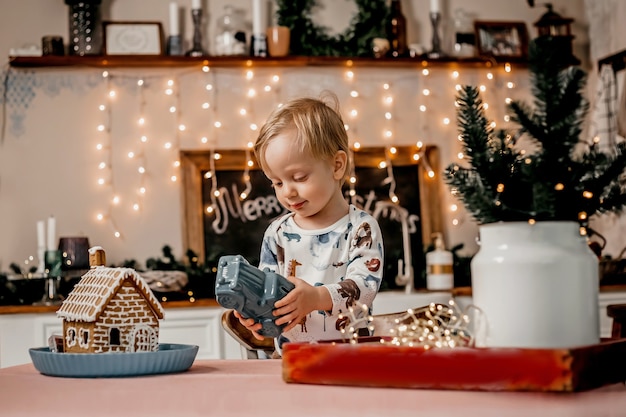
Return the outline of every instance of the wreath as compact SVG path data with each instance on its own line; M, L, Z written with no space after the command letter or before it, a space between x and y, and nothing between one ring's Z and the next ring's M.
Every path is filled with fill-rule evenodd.
M276 14L278 25L290 27L290 49L292 55L319 56L344 56L369 57L373 56L372 45L372 40L377 37L386 38L385 23L389 14L389 10L385 0L354 0L358 8L357 14L352 18L349 26L344 32L334 36L328 36L326 27L318 25L312 21L312 11L317 5L316 0L277 0L277 7Z

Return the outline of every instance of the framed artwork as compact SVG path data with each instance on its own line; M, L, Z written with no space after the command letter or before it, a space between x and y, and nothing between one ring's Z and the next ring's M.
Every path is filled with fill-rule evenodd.
M474 21L477 49L479 55L483 55L498 57L527 58L528 38L528 34L525 22L517 21Z
M103 22L104 30L104 53L107 55L163 55L163 32L161 22L109 22Z

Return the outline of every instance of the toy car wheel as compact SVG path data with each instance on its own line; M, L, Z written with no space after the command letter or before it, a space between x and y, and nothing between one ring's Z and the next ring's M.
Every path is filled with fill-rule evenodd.
M234 309L240 311L244 306L244 302L242 298L235 295L224 295L218 296L218 300L219 304L225 308L229 308Z
M258 332L260 334L267 337L277 337L280 335L281 331L280 327L275 324L273 320L267 319L261 321L262 327Z

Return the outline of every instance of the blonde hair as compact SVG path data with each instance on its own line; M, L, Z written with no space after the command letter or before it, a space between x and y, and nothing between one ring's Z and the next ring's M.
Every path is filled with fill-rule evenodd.
M336 94L327 92L318 99L305 97L293 99L274 111L262 127L254 146L254 153L262 170L266 172L267 162L265 155L268 144L278 135L291 129L295 131L295 142L298 150L319 160L330 159L334 157L338 151L344 151L347 156L346 175L350 174L350 162L349 141L339 109L339 104ZM325 98L332 101L332 107L326 102Z

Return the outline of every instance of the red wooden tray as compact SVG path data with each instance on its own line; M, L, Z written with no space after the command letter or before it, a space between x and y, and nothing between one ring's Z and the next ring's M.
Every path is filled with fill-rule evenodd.
M434 389L497 391L540 391L575 392L626 381L626 339L607 339L598 344L573 348L553 349L483 348L425 349L419 347L397 346L372 342L354 344L340 343L288 343L283 346L283 380L292 383Z

